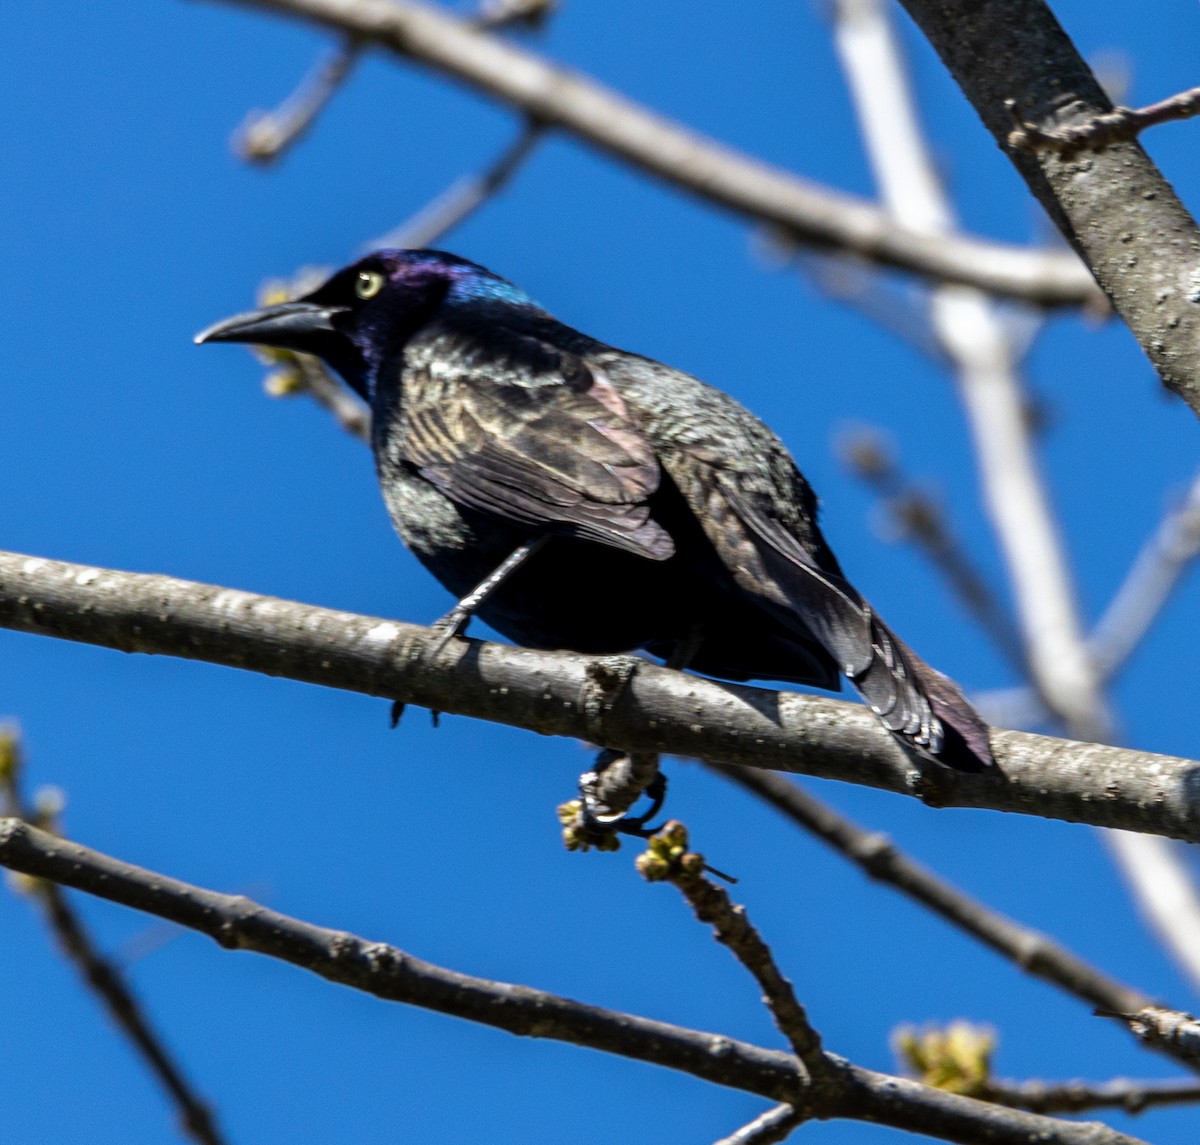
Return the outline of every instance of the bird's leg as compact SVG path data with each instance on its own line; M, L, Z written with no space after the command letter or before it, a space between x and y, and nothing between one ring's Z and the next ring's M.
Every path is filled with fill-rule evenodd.
M441 633L428 654L434 656L441 652L450 639L464 632L472 616L482 603L496 591L504 581L547 543L549 536L541 536L523 544L516 549L491 573L445 615L431 626Z
M687 668L698 653L703 643L705 635L703 623L696 622L689 631L686 637L677 643L670 656L664 661L664 666L671 669L681 671Z
M667 778L659 769L658 753L628 752L607 748L599 752L593 769L581 777L582 817L585 826L595 831L610 830L646 838L657 829L647 825L660 811L666 798ZM665 663L666 667L682 671L697 656L704 639L703 625L697 622L675 646ZM643 795L650 800L650 808L637 816L627 813L632 804Z

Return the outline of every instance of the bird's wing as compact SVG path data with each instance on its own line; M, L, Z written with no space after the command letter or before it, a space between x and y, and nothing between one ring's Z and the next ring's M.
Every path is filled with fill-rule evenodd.
M750 487L742 475L722 466L699 465L689 496L708 537L743 591L755 597L786 627L812 637L825 648L888 728L923 753L972 771L993 762L985 726L954 682L922 661L883 622L843 576L815 523L815 499L789 462L791 481L778 471L770 487Z
M653 449L630 418L624 401L603 372L574 355L534 339L518 338L493 361L475 351L469 358L410 363L404 382L402 454L428 480L458 503L516 522L598 542L653 559L666 559L675 552L671 538L651 517L648 502L662 476Z

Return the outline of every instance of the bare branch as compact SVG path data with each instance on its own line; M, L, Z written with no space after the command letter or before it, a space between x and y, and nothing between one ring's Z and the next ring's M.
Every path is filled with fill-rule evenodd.
M978 458L985 499L1013 584L1029 674L1048 704L1080 738L1105 739L1110 727L1085 650L1072 584L1031 441L1015 348L992 302L978 293L958 287L939 287L932 293L930 321L954 369ZM934 236L953 227L953 212L918 124L898 42L881 0L841 0L836 6L836 37L882 194L897 218Z
M854 474L882 498L890 516L901 532L903 539L913 543L939 571L968 611L1015 668L1023 674L1027 671L1028 664L1012 618L975 567L961 542L951 529L941 508L932 497L906 476L894 459L882 434L868 427L844 436L839 452Z
M307 132L352 71L361 53L362 43L351 36L314 69L277 109L271 112L253 112L235 134L233 148L242 158L250 162L268 164L275 161Z
M1014 921L964 893L898 850L886 835L865 830L804 791L782 775L724 763L708 763L709 767L761 798L864 871L871 878L897 890L1014 963L1024 972L1053 984L1090 1005L1115 1012L1132 1012L1153 1004L1147 995L1104 974L1042 933Z
M1101 1083L1074 1081L1057 1083L1038 1081L990 1081L986 1088L986 1099L1000 1104L1044 1114L1074 1113L1101 1108L1119 1108L1130 1114L1137 1114L1149 1109L1173 1105L1200 1102L1200 1082L1186 1080L1161 1082L1119 1078Z
M1088 639L1089 652L1101 678L1110 679L1145 637L1187 571L1200 555L1200 476L1198 472L1181 504L1169 510L1134 562L1128 574Z
M1102 1016L1113 1017L1125 1023L1133 1033L1149 1047L1166 1051L1183 1060L1189 1061L1195 1066L1200 1064L1200 1021L1191 1015L1159 1007L1147 1007L1132 1013L1098 1011Z
M1087 648L1100 683L1111 681L1151 630L1185 575L1200 556L1200 474L1196 476L1182 502L1168 511L1131 566L1125 578L1087 640ZM1053 718L1031 688L1019 688L974 696L977 706L1002 725L1021 727L1047 721Z
M482 30L496 30L515 25L522 25L533 28L540 27L554 11L557 5L556 0L486 0L481 6L479 14L473 21L474 26Z
M255 951L301 966L327 979L391 1001L404 1002L527 1036L552 1038L666 1066L720 1084L743 1089L777 1100L800 1091L806 1083L791 1056L705 1033L595 1007L530 988L460 974L423 961L395 947L315 925L275 912L242 896L219 894L125 863L41 831L18 819L0 820L0 865L70 886L209 935L225 948Z
M320 359L306 354L286 352L289 358L292 371L285 386L269 390L275 396L290 396L306 395L329 413L337 424L347 433L365 444L370 445L370 411L367 405L338 381Z
M0 865L40 878L49 879L167 919L210 936L226 948L252 950L301 966L327 979L391 1001L407 1003L526 1036L546 1037L672 1068L715 1083L790 1102L806 1099L809 1084L793 1057L723 1037L580 1003L536 989L467 976L426 962L395 947L291 918L242 898L209 891L119 861L37 829L17 818L0 819ZM1145 1145L1100 1124L1062 1121L943 1092L906 1079L869 1071L828 1055L829 1084L822 1087L817 1116L863 1120L927 1134L964 1145L1027 1145L1032 1139L1052 1145Z
M976 0L902 0L983 120L1065 236L1085 260L1168 387L1200 413L1200 285L1195 264L1200 238L1194 221L1166 179L1136 142L1121 143L1069 159L1050 152L1012 149L1007 140L1014 124L1006 103L1014 99L1024 119L1044 130L1056 130L1112 112L1112 104L1044 0L1009 0L1002 4L981 4Z
M129 1040L178 1112L181 1130L200 1145L223 1145L225 1139L217 1127L211 1108L195 1091L148 1018L138 998L118 967L102 954L86 926L56 882L35 878L29 889L31 899L39 905L62 952L73 965L90 991L95 994L120 1032ZM20 784L22 766L19 743L13 733L0 727L0 813L32 824L44 817L24 799Z
M1089 120L1055 129L1048 129L1022 119L1015 100L1006 101L1017 125L1006 138L1010 148L1033 151L1051 151L1068 158L1083 149L1101 150L1114 143L1133 140L1144 130L1163 123L1191 118L1200 114L1200 86L1139 109L1118 106Z
M732 1134L717 1141L714 1145L773 1145L786 1139L790 1134L803 1120L790 1104L782 1103L767 1111Z
M533 120L527 120L517 137L484 172L461 178L400 226L368 244L369 249L392 248L418 248L432 245L461 224L501 190L513 177L532 151L542 134L542 127Z
M812 1025L791 984L777 966L772 951L752 923L743 907L734 905L726 891L704 876L704 857L689 850L687 827L673 820L649 840L647 849L637 860L638 871L649 881L668 881L680 891L700 921L712 926L715 938L727 947L757 982L768 1010L808 1073L810 1081L810 1100L821 1101L820 1090L828 1083L829 1065L819 1034ZM808 1102L794 1104L796 1115L812 1114Z
M1185 862L1181 846L1171 841L1133 833L1111 831L1103 833L1103 838L1127 883L1136 906L1177 964L1188 976L1194 987L1200 987L1200 900L1195 881Z
M660 752L839 779L919 797L930 805L984 807L1200 841L1200 762L1097 744L1078 743L1020 732L992 731L997 767L976 775L915 764L865 708L849 702L723 683L664 669L633 657L592 657L456 639L435 657L436 630L161 576L129 573L0 552L0 626L129 651L165 654L233 666L624 749ZM612 697L595 682L631 662L635 665L621 694Z
M822 188L729 148L645 108L575 72L554 66L535 54L422 4L385 0L231 0L236 3L293 16L371 42L451 76L516 109L535 122L567 132L614 157L712 203L786 233L795 240L941 280L973 284L994 293L1045 306L1078 306L1099 297L1091 278L1072 256L1059 252L1026 249L949 234L933 238L903 226L872 205L856 197Z

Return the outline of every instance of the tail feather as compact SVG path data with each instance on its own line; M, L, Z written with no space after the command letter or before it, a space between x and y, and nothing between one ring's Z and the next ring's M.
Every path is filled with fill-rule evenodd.
M794 535L770 519L729 482L721 482L725 498L746 531L732 537L728 521L722 535L714 538L719 548L729 545L734 574L741 588L757 597L779 621L800 634L812 637L825 648L892 734L923 757L964 771L979 771L994 765L987 727L953 681L924 662L875 615L871 607L840 574L831 553L823 568Z

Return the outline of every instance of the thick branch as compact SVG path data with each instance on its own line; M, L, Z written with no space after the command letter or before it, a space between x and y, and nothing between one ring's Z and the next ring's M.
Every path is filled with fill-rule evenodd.
M866 709L846 702L709 681L625 657L599 658L456 640L439 656L429 657L436 635L430 629L160 576L127 573L0 552L0 626L130 651L175 655L348 690L541 732L587 739L602 745L726 761L853 782L919 797L931 805L991 808L1200 841L1200 762L998 729L991 734L998 767L976 776L933 766L921 771ZM607 682L624 675L629 682L614 692Z
M338 33L374 43L447 74L523 112L532 121L569 132L580 140L698 197L784 232L797 241L943 280L971 284L990 292L1048 306L1083 304L1099 298L1094 283L1080 263L1060 252L1031 250L950 235L933 238L900 225L871 204L849 195L830 191L731 149L645 108L579 74L552 65L539 56L424 5L383 0L233 0L242 5L262 8L314 22Z
M456 973L414 957L395 947L307 923L265 908L244 897L213 892L119 861L11 818L0 820L0 865L75 888L209 935L224 947L266 954L305 968L325 978L388 1000L408 1003L527 1036L552 1038L663 1065L716 1083L746 1090L777 1100L793 1095L806 1083L789 1054L762 1049L719 1036L595 1007L534 989Z
M1200 415L1200 238L1193 220L1165 178L1136 142L1117 143L1105 150L1069 157L1012 147L1008 140L1014 124L1007 102L1012 100L1021 119L1051 130L1088 121L1112 111L1111 103L1044 0L1016 0L982 4L975 0L902 0L987 126L1067 238L1079 252L1165 382Z
M304 967L323 977L391 1001L404 1002L526 1036L547 1037L665 1066L716 1083L746 1090L777 1100L797 1100L807 1083L792 1057L726 1038L583 1004L535 989L463 975L420 960L392 946L321 927L275 912L241 897L215 893L119 861L11 818L0 820L0 865L64 884L167 919L210 936L227 948L253 950ZM913 1081L869 1071L828 1056L835 1080L823 1089L819 1116L866 1120L969 1145L1026 1145L1033 1140L1055 1145L1145 1145L1104 1125L1060 1121L940 1091Z

